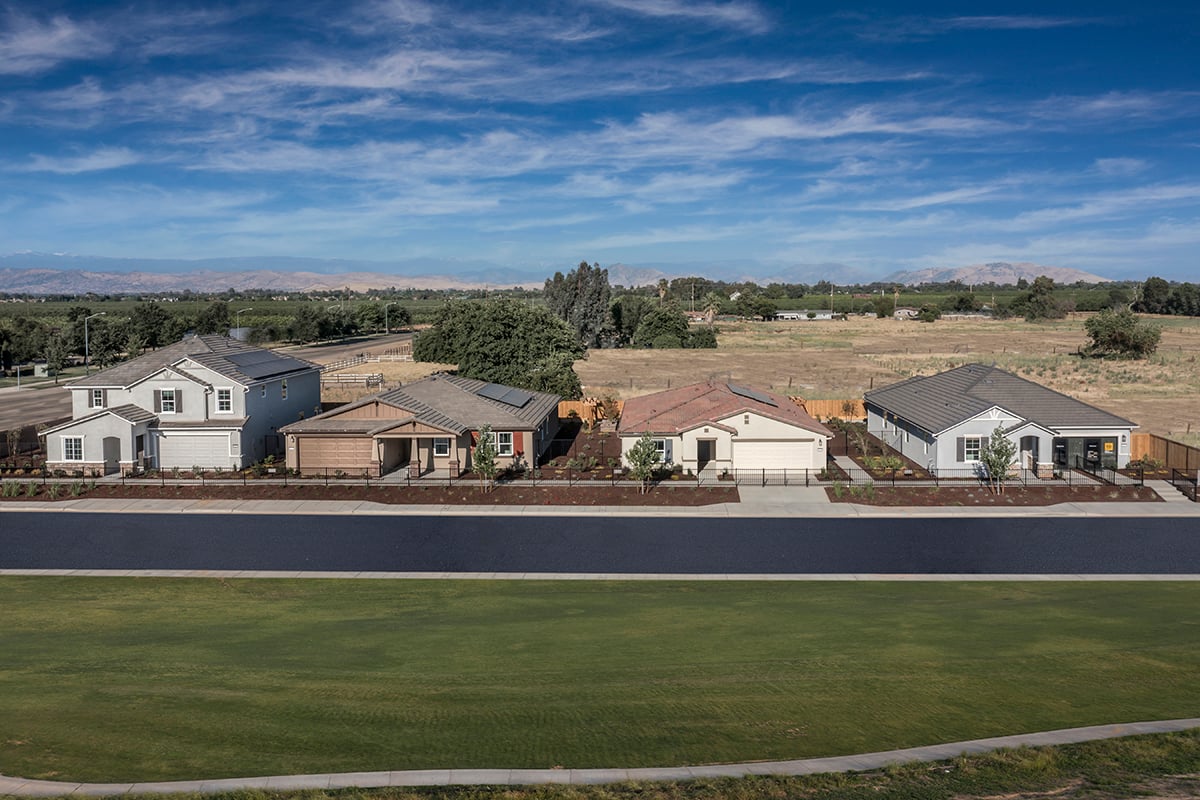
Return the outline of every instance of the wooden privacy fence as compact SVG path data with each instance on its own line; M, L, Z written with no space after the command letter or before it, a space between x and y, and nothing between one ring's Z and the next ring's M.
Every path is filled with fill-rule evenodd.
M841 399L809 400L799 397L793 397L792 400L816 419L830 419L835 418L844 420L857 421L866 419L866 411L863 399Z
M1187 472L1200 471L1200 448L1190 446L1152 433L1133 433L1130 442L1130 456L1133 461L1147 456L1163 463L1167 469L1176 469Z
M579 417L585 424L594 424L601 420L607 419L605 401L598 398L586 398L576 401L566 400L560 401L558 407L558 417L564 419L573 415ZM616 406L616 414L618 418L623 408L623 400L610 401Z

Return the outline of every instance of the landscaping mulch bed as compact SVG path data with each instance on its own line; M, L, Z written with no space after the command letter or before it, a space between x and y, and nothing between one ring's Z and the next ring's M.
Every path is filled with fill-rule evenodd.
M831 502L851 503L880 506L913 506L924 507L947 506L1045 506L1071 502L1162 502L1162 498L1151 488L1139 486L1096 486L1006 487L1003 494L998 495L981 486L965 487L891 487L875 485L872 490L853 491L843 487L840 498L832 487L825 489Z
M329 500L348 501L356 500L387 504L596 506L601 505L634 506L701 506L740 501L736 487L687 487L655 486L643 495L636 486L589 485L580 487L560 486L501 485L483 493L477 484L465 483L453 487L437 486L419 487L367 486L362 484L300 485L255 484L220 486L101 485L84 491L76 498L67 491L54 498L61 501L84 498L159 499ZM42 486L34 497L20 496L1 499L13 502L26 500L43 501L51 499Z

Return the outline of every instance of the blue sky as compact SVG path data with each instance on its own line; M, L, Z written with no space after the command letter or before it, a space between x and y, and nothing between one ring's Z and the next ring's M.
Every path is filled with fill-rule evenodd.
M798 265L835 262L863 275L994 261L1030 261L1117 277L1200 278L1200 10L1155 3L763 3L717 0L564 0L470 3L393 0L65 3L44 0L0 5L0 252L28 250L122 257L193 258L276 255L378 260L477 259L518 268L565 268L581 260L633 264L745 263L781 273Z

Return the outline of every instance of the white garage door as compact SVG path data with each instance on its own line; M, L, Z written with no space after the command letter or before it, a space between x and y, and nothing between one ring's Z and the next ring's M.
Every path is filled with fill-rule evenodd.
M765 442L743 441L734 443L733 454L734 468L739 470L750 469L804 469L817 468L813 463L813 442Z
M185 469L195 466L210 468L218 466L225 468L230 467L230 437L228 433L214 435L186 434L161 434L159 440L159 468L177 467Z

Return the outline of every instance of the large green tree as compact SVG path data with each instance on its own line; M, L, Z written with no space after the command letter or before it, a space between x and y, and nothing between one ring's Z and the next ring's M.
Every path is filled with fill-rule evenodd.
M1085 350L1086 354L1099 357L1146 358L1156 350L1161 338L1161 327L1143 322L1128 309L1116 312L1106 309L1086 319L1084 326L1091 342Z
M446 303L436 314L433 326L418 337L414 345L414 357L417 361L457 363L459 375L540 391L549 391L567 398L582 397L582 387L573 367L574 360L584 357L585 350L574 330L544 307L531 307L512 298L481 301L454 301Z
M545 282L544 293L547 306L553 313L572 327L585 347L597 348L612 336L613 328L610 310L611 291L607 270L601 269L598 263L590 265L585 261L565 276L558 272Z
M160 304L151 302L139 302L131 311L129 324L131 335L136 336L141 343L143 347L157 348L177 338L172 336L171 315Z

